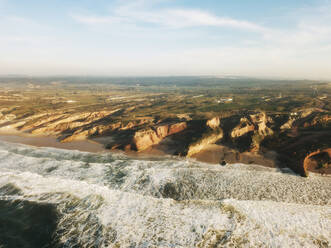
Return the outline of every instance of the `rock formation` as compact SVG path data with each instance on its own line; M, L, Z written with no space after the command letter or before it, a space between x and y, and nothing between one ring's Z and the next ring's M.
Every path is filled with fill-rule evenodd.
M245 117L244 117L240 119L240 124L238 126L234 127L231 133L231 137L234 138L236 138L244 135L255 130L255 126Z
M191 157L195 154L199 153L201 151L208 145L216 143L218 141L223 138L223 133L222 129L218 128L211 132L207 134L206 134L200 139L189 146L187 154L187 157Z
M331 148L328 148L323 150L319 150L312 152L305 157L303 161L303 165L306 176L308 175L308 171L314 171L320 169L323 174L330 173L331 171Z
M265 112L257 112L241 118L239 124L232 129L230 136L233 140L239 139L239 138L250 135L250 147L249 151L254 152L258 152L260 148L260 144L266 136L270 136L274 133L272 129L267 126L273 123L272 118L268 117Z
M220 119L219 117L215 117L207 121L206 125L212 129L216 129L220 127Z
M270 151L275 151L284 159L282 163L301 174L306 174L302 171L311 170L309 166L304 168L305 157L313 151L319 149L324 149L331 146L330 136L331 116L327 113L319 111L315 112L310 109L296 114L273 114L257 111L248 111L237 112L221 119L217 116L209 119L193 119L187 114L181 114L164 119L160 117L146 116L137 116L123 115L123 109L118 108L113 110L89 112L74 112L58 111L28 115L22 119L8 113L7 109L0 110L0 119L1 127L9 126L25 132L40 135L54 135L62 142L68 142L106 136L105 146L110 149L135 150L139 152L159 144L165 146L170 143L172 154L176 154L191 157L214 144L227 147L240 155L244 153L259 154ZM166 142L162 142L165 138L171 136ZM322 148L319 143L326 145Z
M168 136L182 131L187 128L187 126L186 122L181 122L179 123L178 123L162 125L152 128L146 129L148 130L137 131L134 136L132 143L133 147L138 151L141 151L161 142L164 138Z

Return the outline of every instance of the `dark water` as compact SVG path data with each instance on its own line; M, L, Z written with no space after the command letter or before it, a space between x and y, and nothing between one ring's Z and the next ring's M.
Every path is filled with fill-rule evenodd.
M0 200L0 241L1 247L8 248L15 248L22 247L20 248L50 247L56 247L60 245L56 236L57 225L57 221L59 217L56 208L57 207L52 204L31 202L23 200Z

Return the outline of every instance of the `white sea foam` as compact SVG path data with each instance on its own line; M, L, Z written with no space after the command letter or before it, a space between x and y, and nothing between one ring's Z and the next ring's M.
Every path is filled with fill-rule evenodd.
M61 216L58 223L58 232L61 237L61 241L69 247L77 245L88 247L170 247L326 247L331 244L331 208L330 204L331 186L330 178L319 176L305 178L271 169L257 166L231 165L223 167L205 164L187 160L138 160L110 154L93 154L49 148L37 148L0 142L0 199L13 200L26 200L36 202L45 202L55 204Z

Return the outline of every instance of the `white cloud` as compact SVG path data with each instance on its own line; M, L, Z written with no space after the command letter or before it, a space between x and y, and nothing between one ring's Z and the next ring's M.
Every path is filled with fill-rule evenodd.
M242 20L216 15L206 11L195 9L171 8L162 8L153 1L133 1L121 0L120 4L109 10L109 15L85 14L72 14L71 16L76 22L92 26L87 29L77 29L72 36L69 32L62 32L63 27L56 33L28 19L13 16L0 19L0 49L2 49L0 59L0 73L8 71L17 72L53 74L51 73L75 74L132 75L214 75L227 74L272 77L323 78L331 78L331 17L330 6L301 9L283 16L289 21L287 26L274 22L273 28ZM231 32L215 32L216 28L208 29L199 27L227 27ZM250 31L244 35L237 30Z
M71 15L75 21L90 25L101 24L109 24L128 23L135 24L139 23L159 25L163 27L174 28L201 27L205 26L218 27L227 27L260 32L266 30L261 26L251 22L225 17L217 16L205 11L194 9L179 9L175 8L163 9L150 9L146 10L145 2L138 1L133 3L118 6L113 9L113 14L108 16L88 15L81 15L75 14Z
M247 21L243 21L230 18L220 17L214 15L207 12L198 10L193 10L176 9L172 10L168 10L165 14L161 15L163 18L161 24L163 23L170 26L179 27L207 26L224 27L229 27L249 30L256 31L260 31L264 30L264 28L256 24Z
M268 42L278 46L279 47L285 46L292 47L295 49L301 48L302 49L310 49L314 48L318 49L331 43L331 3L326 5L320 6L314 8L312 7L308 7L297 10L295 13L292 13L294 21L294 26L290 28L284 27L285 28L270 29L264 33L264 39Z
M116 24L121 23L126 21L128 21L123 18L117 17L109 17L91 16L86 16L73 14L71 16L75 21L86 24L90 25L101 24Z

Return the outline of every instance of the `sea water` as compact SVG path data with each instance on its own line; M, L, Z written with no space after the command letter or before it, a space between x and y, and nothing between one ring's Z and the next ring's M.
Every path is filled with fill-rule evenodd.
M167 157L148 159L131 158L121 154L103 153L99 154L52 148L39 148L23 145L0 142L0 247L329 247L331 243L331 177L312 175L308 178L297 176L289 170L282 170L253 165L235 164L223 166L206 164L191 160Z

